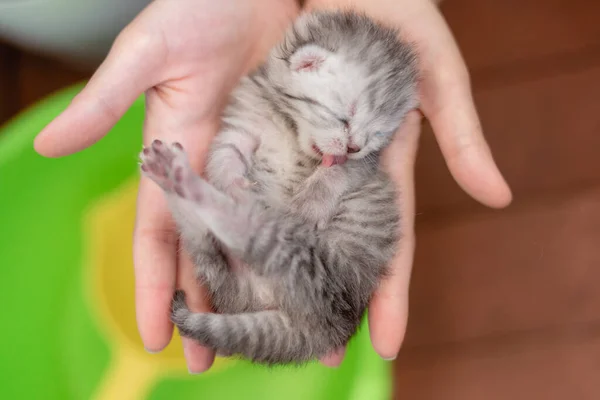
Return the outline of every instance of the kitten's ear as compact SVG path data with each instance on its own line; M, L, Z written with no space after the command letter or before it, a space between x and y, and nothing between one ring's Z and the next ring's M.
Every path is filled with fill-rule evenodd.
M304 72L315 71L319 69L330 54L330 52L316 45L307 45L297 50L290 58L290 68L296 72Z

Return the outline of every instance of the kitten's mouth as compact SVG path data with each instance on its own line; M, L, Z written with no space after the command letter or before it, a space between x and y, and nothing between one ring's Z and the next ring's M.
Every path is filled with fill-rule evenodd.
M345 163L348 159L347 154L342 155L324 154L317 146L313 144L312 149L313 151L322 157L321 165L325 167L330 167L334 165L340 165Z

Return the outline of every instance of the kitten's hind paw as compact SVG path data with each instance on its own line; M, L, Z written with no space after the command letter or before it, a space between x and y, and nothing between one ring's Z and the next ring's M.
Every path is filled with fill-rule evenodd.
M192 170L182 145L176 142L170 144L166 144L159 140L154 140L150 146L144 148L140 156L142 161L141 168L143 174L151 179L167 192L174 192L181 197L186 198L192 198L199 197L197 191L193 190L193 181L197 177Z

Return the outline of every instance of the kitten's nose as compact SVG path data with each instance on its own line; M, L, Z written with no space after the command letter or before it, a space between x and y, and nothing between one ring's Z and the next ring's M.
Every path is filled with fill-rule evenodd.
M361 149L359 146L353 143L350 143L347 148L347 152L350 153L350 154L359 152Z

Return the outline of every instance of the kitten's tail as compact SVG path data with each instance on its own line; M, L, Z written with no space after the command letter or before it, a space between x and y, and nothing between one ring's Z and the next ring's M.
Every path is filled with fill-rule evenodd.
M250 313L234 314L194 313L187 308L183 291L177 291L173 301L172 320L178 328L182 336L191 338L197 341L202 345L228 355L242 355L252 361L271 365L285 363L297 363L310 360L314 355L314 349L310 339L306 333L292 327L288 318L282 311L263 311Z

